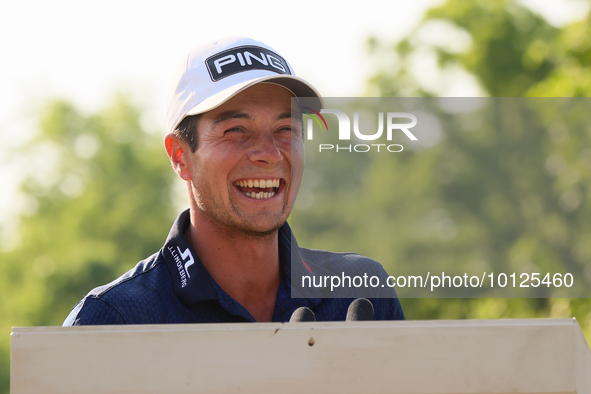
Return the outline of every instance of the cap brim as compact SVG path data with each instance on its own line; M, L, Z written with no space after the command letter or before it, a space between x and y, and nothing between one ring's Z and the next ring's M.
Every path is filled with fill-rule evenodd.
M212 110L221 105L234 96L250 87L259 83L266 82L274 83L284 87L291 91L297 97L302 97L311 98L311 105L315 111L320 111L323 107L323 99L313 86L301 78L293 76L265 76L246 81L232 86L213 95L207 98L187 112L184 116L197 115Z

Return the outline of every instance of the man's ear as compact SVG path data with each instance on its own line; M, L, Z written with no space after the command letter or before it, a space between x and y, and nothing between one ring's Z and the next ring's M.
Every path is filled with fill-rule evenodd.
M191 152L190 148L187 143L179 139L176 135L170 133L165 136L164 142L165 148L171 162L171 164L176 174L183 180L188 181L193 180L189 166L189 156Z

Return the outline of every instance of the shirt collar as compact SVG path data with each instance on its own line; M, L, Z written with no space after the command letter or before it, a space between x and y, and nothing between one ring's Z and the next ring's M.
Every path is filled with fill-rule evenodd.
M162 250L167 266L172 278L174 292L182 303L190 307L201 301L212 300L218 300L219 298L216 290L212 284L213 279L183 234L190 226L190 211L187 209L178 216L171 229ZM291 286L292 270L295 277L312 273L310 267L303 261L296 241L288 224L286 223L278 230L278 243L282 273L282 284L279 289L291 288L291 298L307 298ZM309 298L310 302L316 306L321 299ZM283 285L283 281L287 281L287 287Z
M189 228L190 220L189 210L186 210L178 216L173 225L163 248L162 249L166 263L172 278L174 291L181 302L188 306L192 306L198 302L206 300L217 299L216 292L211 283L209 273L191 246L184 237L183 233Z
M317 297L314 298L306 297L296 286L292 286L293 280L300 280L303 275L316 275L311 266L301 257L300 249L287 221L279 230L278 238L279 242L280 258L286 279L290 285L291 298L308 298L316 306L321 300L321 294L313 288L309 289L309 293Z

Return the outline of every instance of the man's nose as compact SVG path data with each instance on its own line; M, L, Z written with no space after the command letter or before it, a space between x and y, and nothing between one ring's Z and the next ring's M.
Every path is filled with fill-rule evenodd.
M277 146L276 142L271 133L264 133L253 140L253 145L250 150L249 155L249 159L254 162L265 163L271 165L275 165L283 159L283 155Z

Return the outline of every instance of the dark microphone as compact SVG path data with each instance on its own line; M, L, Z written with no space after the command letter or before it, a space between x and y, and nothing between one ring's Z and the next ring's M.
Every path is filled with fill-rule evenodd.
M368 299L362 298L358 298L351 303L349 307L347 312L346 321L364 321L373 320L374 308L372 304Z
M292 315L289 322L291 323L294 322L315 322L316 320L315 315L311 309L302 306L295 310Z

